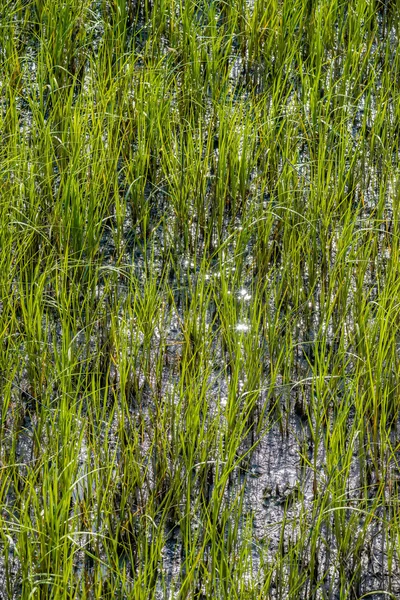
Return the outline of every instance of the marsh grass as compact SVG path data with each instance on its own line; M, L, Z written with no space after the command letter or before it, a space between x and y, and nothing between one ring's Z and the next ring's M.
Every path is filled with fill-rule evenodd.
M212 1L4 0L0 12L0 388L0 585L3 598L136 598L216 598L265 599L399 597L399 515L399 188L398 179L399 93L399 3L359 0L346 3L298 0Z

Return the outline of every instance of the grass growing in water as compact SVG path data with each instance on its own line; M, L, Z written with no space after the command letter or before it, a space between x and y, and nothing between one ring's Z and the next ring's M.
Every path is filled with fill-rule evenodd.
M400 536L398 484L399 278L399 7L396 2L303 0L156 1L18 0L3 2L0 15L1 100L0 191L0 390L0 587L5 598L180 598L296 599L329 598L398 597L400 590L398 559Z

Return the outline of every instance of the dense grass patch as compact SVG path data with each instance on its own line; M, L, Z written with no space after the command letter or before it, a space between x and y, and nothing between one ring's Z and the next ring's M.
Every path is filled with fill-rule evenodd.
M179 0L1 0L0 17L0 598L45 599L335 599L399 597L400 505L399 493L400 275L399 251L400 215L399 159L400 101L399 3L379 0Z

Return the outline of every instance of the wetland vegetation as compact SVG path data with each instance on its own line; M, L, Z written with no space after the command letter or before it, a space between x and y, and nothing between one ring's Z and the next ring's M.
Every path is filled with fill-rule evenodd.
M0 599L266 600L400 598L399 396L400 370L400 192L399 171L400 95L399 1L391 0L0 0L0 566Z

